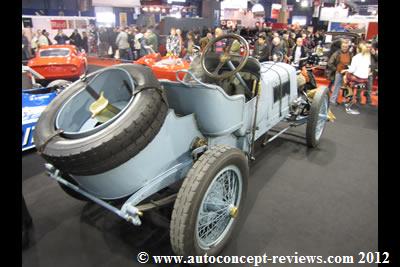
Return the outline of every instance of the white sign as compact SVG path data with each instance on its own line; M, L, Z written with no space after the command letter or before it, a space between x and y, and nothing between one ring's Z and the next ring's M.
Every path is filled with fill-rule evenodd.
M323 21L329 21L334 19L347 18L348 16L348 9L344 9L339 6L337 7L325 7L321 8L320 16L320 20Z
M221 2L221 10L226 9L246 9L247 11L248 3L247 5L248 1L246 0L225 0Z
M167 2L168 4L172 4L174 2L184 3L187 1L185 0L168 0Z
M301 26L303 26L307 24L307 17L305 16L293 16L292 19L292 24L297 24Z
M114 25L115 25L116 18L112 7L95 7L96 20L99 25L102 26L110 27Z
M141 6L140 1L141 0L92 0L92 6L96 6L115 7L136 7Z

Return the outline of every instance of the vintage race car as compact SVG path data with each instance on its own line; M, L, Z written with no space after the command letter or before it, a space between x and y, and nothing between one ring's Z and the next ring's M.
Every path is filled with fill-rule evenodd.
M23 66L22 71L22 79L23 83L22 96L22 151L30 149L34 147L33 137L36 123L38 120L42 112L47 106L57 95L62 89L70 83L69 81L61 80L56 80L48 84L48 86L44 87L35 82L35 77L42 78L39 74L33 71L29 67Z
M293 127L305 125L305 142L311 148L318 146L327 121L332 119L329 109L329 90L325 86L309 90L298 87L296 68L281 62L261 62L249 56L249 43L242 37L235 34L227 34L209 41L198 62L193 61L189 69L179 71L185 74L183 80L177 75L176 81L156 78L151 69L139 64L119 64L94 72L72 84L45 109L46 116L41 116L36 126L35 141L42 157L47 161L46 168L50 178L55 179L66 193L79 200L95 202L133 225L139 226L149 209L159 209L162 220L170 223L170 242L175 254L183 256L218 255L237 231L238 220L246 215L244 211L250 163L256 156L255 149L258 144L266 145ZM231 53L231 42L227 42L223 53L216 53L215 45L223 39L239 42L244 54ZM122 207L113 205L109 200L124 200ZM287 126L282 129L282 122Z
M28 61L28 66L30 67L41 75L47 80L64 79L70 80L75 79L86 73L88 67L86 54L84 51L80 51L73 45L48 45L50 46L41 47L37 53L36 53L35 57Z

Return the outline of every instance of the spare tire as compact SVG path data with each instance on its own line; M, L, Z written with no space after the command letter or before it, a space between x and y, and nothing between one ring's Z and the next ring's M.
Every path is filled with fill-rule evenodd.
M89 82L79 80L60 93L47 107L41 115L36 125L34 140L38 150L45 159L56 167L64 172L75 175L94 175L108 171L124 163L136 155L150 143L159 131L165 119L168 109L165 93L150 68L136 64L120 64L99 71L86 77ZM95 101L86 90L88 84L92 84L91 88L100 93L101 90L111 89L104 95L112 101L113 95L122 95L129 100L115 117L99 126L95 125L89 130L81 130L85 120L89 120L91 114L88 110L88 105ZM130 82L127 87L135 88L129 94L126 90L118 89L116 84L121 83L122 78L124 83ZM95 87L96 79L105 83Z

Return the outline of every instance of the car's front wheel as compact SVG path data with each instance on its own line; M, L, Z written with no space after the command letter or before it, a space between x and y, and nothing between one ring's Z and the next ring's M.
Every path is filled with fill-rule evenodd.
M308 118L306 132L306 139L308 147L317 147L319 143L327 121L328 120L329 104L329 91L327 87L323 87L318 89L313 98L311 105L310 113Z
M186 256L193 255L216 255L225 247L238 223L244 204L247 188L248 172L248 162L246 157L243 152L235 148L221 145L217 145L204 153L192 167L184 181L179 191L173 210L170 229L171 244L174 252L178 255Z

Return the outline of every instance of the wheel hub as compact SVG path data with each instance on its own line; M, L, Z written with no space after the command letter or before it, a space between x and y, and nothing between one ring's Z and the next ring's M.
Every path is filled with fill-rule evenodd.
M229 214L231 217L232 218L236 218L238 214L238 208L234 206L235 207L231 207L229 210Z

